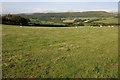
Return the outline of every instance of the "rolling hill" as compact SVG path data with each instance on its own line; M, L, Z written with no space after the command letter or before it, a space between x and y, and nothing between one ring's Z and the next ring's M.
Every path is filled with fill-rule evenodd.
M28 18L33 18L42 19L45 18L43 19L48 18L66 18L70 17L68 18L82 17L112 17L116 16L116 14L108 12L102 11L88 11L84 12L68 12L54 13L38 13L24 14L18 14L18 15Z

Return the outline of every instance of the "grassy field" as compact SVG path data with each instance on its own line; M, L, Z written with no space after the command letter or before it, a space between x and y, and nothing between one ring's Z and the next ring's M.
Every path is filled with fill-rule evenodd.
M103 20L96 21L94 22L105 23L111 23L118 24L118 18L107 18Z
M18 26L3 25L2 33L3 41L2 46L3 72L3 78L9 78L7 77L14 78L41 78L39 77L46 78L97 78L117 78L118 76L118 34L117 27L112 27L114 28L108 27L104 27L100 28L100 27L96 28L86 27L82 27L76 28L72 27L68 28L64 28L60 27L61 28L57 28L51 27L53 28L47 27L23 27L21 28Z

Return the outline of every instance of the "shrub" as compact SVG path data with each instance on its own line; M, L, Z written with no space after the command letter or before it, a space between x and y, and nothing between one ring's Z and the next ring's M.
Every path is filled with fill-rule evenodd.
M6 15L2 16L2 22L3 24L16 25L28 25L29 19L27 19L23 17L15 15L7 14L9 15Z
M91 23L90 26L99 26L99 23Z

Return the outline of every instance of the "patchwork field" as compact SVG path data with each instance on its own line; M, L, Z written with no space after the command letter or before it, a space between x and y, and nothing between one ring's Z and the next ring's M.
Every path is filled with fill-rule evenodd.
M85 26L86 27L77 27L79 28L70 27L66 28L60 27L54 28L56 27L23 27L8 25L3 25L2 28L2 60L3 78L41 78L39 77L46 78L76 78L117 78L118 76L118 31L117 27L101 27L93 28Z

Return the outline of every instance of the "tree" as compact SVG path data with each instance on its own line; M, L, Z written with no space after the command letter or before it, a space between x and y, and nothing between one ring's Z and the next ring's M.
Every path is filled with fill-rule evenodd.
M2 16L2 23L4 24L17 25L28 25L28 23L30 20L20 16L8 14L9 15L6 15Z

